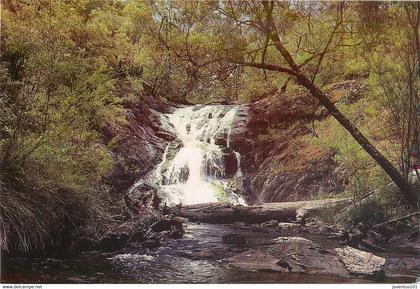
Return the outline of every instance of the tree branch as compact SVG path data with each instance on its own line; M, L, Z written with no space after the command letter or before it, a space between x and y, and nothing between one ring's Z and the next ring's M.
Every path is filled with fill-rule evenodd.
M280 72L288 74L294 76L296 76L296 74L293 70L283 67L275 65L262 63L247 62L237 61L232 61L229 63L235 64L263 69Z

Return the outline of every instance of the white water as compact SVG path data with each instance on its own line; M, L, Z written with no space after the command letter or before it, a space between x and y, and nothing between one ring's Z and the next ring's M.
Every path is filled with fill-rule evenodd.
M221 200L244 204L244 200L234 194L230 193L230 197L225 195L225 180L226 175L225 164L225 158L222 146L216 145L216 136L225 135L229 147L231 127L238 109L234 106L212 105L210 106L196 106L177 109L173 114L167 114L168 121L172 126L175 133L182 143L182 147L178 150L173 158L168 160L169 144L166 148L161 162L148 180L157 186L160 194L168 205L183 204L194 204L210 202L215 202ZM234 177L241 177L242 173L240 169L240 154L234 151L237 161L238 169Z

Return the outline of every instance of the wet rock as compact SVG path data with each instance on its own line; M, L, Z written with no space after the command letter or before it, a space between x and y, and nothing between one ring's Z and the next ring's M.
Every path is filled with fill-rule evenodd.
M99 244L98 241L95 240L90 238L84 237L80 237L82 238L78 238L72 241L71 248L71 250L78 252L88 251L92 251L97 249Z
M148 248L150 249L155 248L160 246L160 242L158 238L151 238L149 239L148 239L142 242L141 245L144 248Z
M313 274L332 274L340 276L349 276L349 273L343 264L339 261L337 256L332 252L320 249L318 245L313 243L308 240L295 239L291 238L284 242L245 251L231 257L226 260L226 266L229 268L234 268L238 270L249 271L262 271L289 272Z
M318 247L319 247L316 243L312 241L302 237L278 237L276 238L271 240L272 243L281 244L304 244L309 246Z
M183 145L181 140L177 138L176 140L172 141L169 145L167 153L167 157L166 155L168 161L173 160L176 155L177 152L181 149Z
M122 224L107 234L100 242L100 248L109 251L114 251L119 249L126 245L129 242L144 241L147 232L152 223L156 221L158 217L152 213L144 212L144 215L140 215Z
M225 176L226 178L230 178L234 176L236 174L238 167L238 161L236 156L233 150L229 148L224 148L226 149L223 149L224 156L225 170Z
M279 230L284 234L289 234L293 233L296 234L301 233L305 231L305 228L298 224L294 223L280 222L278 225Z
M151 227L152 230L156 232L167 231L174 227L178 229L182 229L183 228L183 224L181 220L177 218L166 218L164 219L158 220L158 221L154 223Z
M252 142L249 139L242 137L231 136L230 145L230 146L233 150L238 152L242 155L244 155L248 153L252 150L253 146Z
M305 218L303 216L299 215L297 215L296 218L296 222L301 225L305 225Z
M369 251L378 252L382 252L387 250L382 246L385 244L385 237L380 234L374 231L370 230L366 233L366 235L360 242L359 247L362 249L366 249Z
M222 241L227 244L242 245L246 244L246 239L244 235L238 234L230 234L222 236Z
M348 244L353 246L357 246L364 237L364 234L359 229L355 228L351 230L348 233L349 238L348 238L347 242Z
M269 125L268 121L264 119L253 119L249 121L247 125L247 128L255 133L261 134L265 134L267 132Z
M193 107L193 111L197 111L204 107L204 105L202 104L198 104Z
M215 144L222 147L227 147L227 139L224 137L217 137L219 138L215 139Z
M159 235L158 239L165 238L172 238L177 239L182 237L184 233L183 224L182 220L179 218L168 218L157 221L151 227L152 230L156 232L161 232Z
M323 235L327 235L333 230L330 227L324 224L320 226L319 227L319 233Z
M245 227L248 225L244 222L234 222L233 225L234 227L241 228Z
M114 164L111 172L105 182L110 188L110 193L118 196L124 194L137 179L143 177L158 164L162 157L166 145L168 141L173 139L173 132L166 130L166 127L162 123L166 117L164 114L173 112L176 106L162 98L143 94L139 96L139 101L133 106L126 109L126 113L127 123L123 125L113 124L109 124L104 127L102 131L103 138L105 145L113 141L112 150L112 155L114 160ZM117 84L117 91L122 94L135 93L130 86L124 81Z
M348 271L353 274L360 275L365 275L379 277L384 276L385 272L384 271L385 259L381 257L373 255L374 254L366 252L347 246L343 248L336 248L335 250L340 260L345 266Z
M394 258L396 257L387 258L385 264L385 270L387 274L389 273L400 274L405 272L403 271L409 270L413 272L419 272L420 268L420 258L418 257L410 257L406 256L408 257L402 257Z
M177 137L172 134L168 132L164 131L157 131L156 130L155 135L158 137L167 141L172 141L176 139L176 138Z
M83 279L78 277L69 277L67 280L72 283L76 283L80 284L85 283L87 282Z
M279 222L278 225L279 228L282 229L288 229L299 228L302 227L298 224L294 223L283 222Z
M124 197L124 199L126 206L129 210L131 217L135 217L140 214L142 214L145 210L150 209L157 209L161 203L161 199L158 195L156 189L146 184L142 184L137 186L134 190L128 192Z
M273 228L278 227L279 223L277 220L271 220L266 222L265 222L261 224L261 227L266 227Z

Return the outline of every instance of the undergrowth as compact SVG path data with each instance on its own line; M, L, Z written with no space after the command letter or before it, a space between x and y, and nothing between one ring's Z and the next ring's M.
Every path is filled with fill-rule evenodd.
M78 236L97 238L109 230L115 221L104 201L104 197L97 194L89 194L70 190L50 185L35 185L28 180L17 179L7 183L0 181L1 200L0 205L0 245L3 250L26 252L38 249L43 249L59 245Z

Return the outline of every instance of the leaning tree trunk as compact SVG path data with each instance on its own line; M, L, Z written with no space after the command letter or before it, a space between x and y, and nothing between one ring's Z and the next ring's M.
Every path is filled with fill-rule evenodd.
M335 105L321 90L302 74L300 72L296 77L299 84L300 84L309 90L312 96L316 98L328 111L351 135L361 146L382 168L394 182L401 192L413 207L417 209L418 207L418 203L417 196L408 181L406 181L393 164L378 151L350 120L343 115Z
M272 17L272 13L274 5L274 1L262 1L266 15L266 21L264 28L270 37L275 47L286 61L292 72L284 71L294 76L299 84L308 89L312 96L316 98L327 110L352 136L361 146L382 168L394 182L404 196L415 209L419 208L417 196L410 184L399 172L388 159L384 157L354 125L344 116L330 99L318 87L301 72L300 68L282 42L277 30L276 26Z

